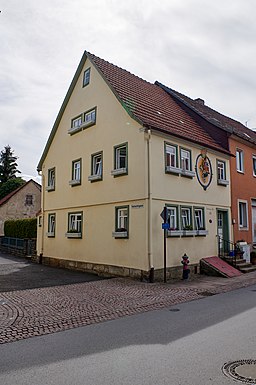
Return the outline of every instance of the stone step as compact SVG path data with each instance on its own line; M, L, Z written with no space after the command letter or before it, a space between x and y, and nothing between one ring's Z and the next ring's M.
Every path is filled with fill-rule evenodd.
M244 267L239 268L239 270L243 273L248 273L256 270L256 266L255 265L247 264L250 266Z

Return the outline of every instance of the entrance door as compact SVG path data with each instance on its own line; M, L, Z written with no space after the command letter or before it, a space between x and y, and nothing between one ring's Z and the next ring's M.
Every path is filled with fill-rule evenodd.
M217 233L219 240L219 253L223 255L224 253L229 251L229 247L228 228L228 212L226 211L221 210L217 210Z
M253 240L253 244L256 244L256 200L252 200L252 232Z

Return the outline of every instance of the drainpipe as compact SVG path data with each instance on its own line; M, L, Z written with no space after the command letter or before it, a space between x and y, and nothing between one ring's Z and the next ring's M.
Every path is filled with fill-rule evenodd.
M42 259L44 247L44 224L45 220L44 215L44 206L45 188L45 179L43 174L42 171L40 171L37 173L41 176L42 180L41 201L42 219L41 236L41 241L39 259L39 263L42 263Z
M147 160L148 182L148 233L148 260L150 273L149 278L149 280L152 284L154 281L154 267L153 263L152 246L152 197L151 176L151 130L150 127L147 131Z

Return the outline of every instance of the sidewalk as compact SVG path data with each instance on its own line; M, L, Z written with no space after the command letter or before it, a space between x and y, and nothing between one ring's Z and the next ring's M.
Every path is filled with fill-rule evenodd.
M256 271L233 278L199 276L189 281L174 281L166 283L156 283L152 284L135 281L128 279L117 278L105 280L31 289L0 293L0 343L11 342L30 337L43 335L55 332L115 319L126 316L158 309L220 293L256 284Z

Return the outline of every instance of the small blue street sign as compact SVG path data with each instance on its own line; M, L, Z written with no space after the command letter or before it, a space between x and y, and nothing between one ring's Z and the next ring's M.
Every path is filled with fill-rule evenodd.
M162 223L162 227L163 231L164 229L167 230L169 229L169 223Z

